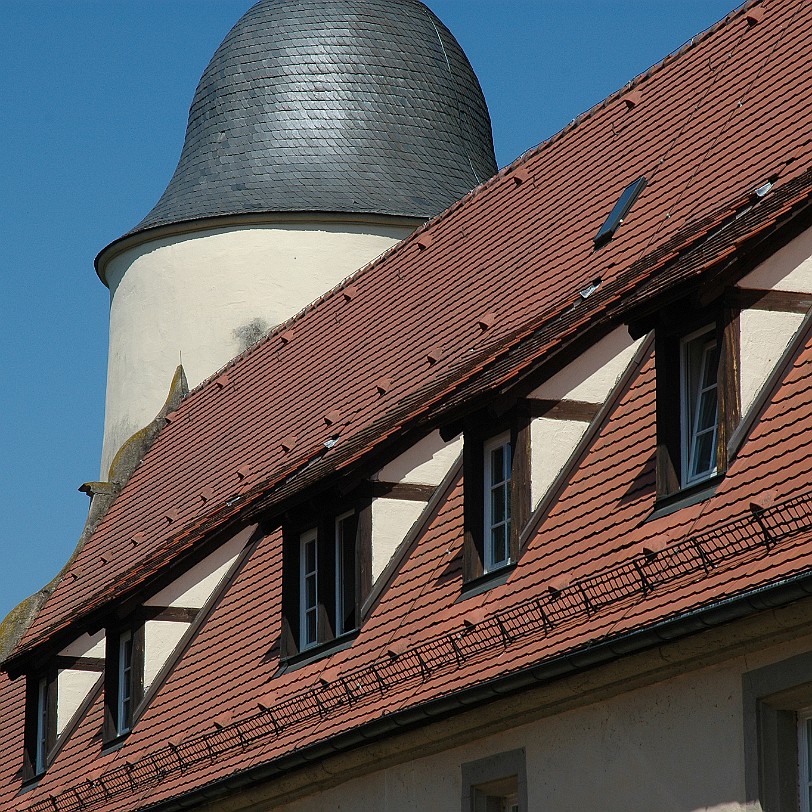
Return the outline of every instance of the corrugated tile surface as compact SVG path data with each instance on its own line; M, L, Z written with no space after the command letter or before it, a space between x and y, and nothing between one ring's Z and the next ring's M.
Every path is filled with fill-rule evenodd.
M333 291L230 366L224 386L203 385L185 400L31 627L20 654L70 629L70 622L134 591L217 524L236 522L245 505L266 506L351 463L427 415L506 380L554 352L591 323L620 313L699 273L740 245L765 234L810 196L808 124L812 80L804 69L812 56L812 5L800 0L770 1L762 21L751 27L740 12L634 83L640 99L630 107L619 94L522 160L520 185L506 171L442 215L423 231L353 277L351 298ZM556 500L536 528L509 582L460 604L463 483L454 482L349 649L277 678L281 539L277 533L262 540L164 684L121 750L100 754L101 699L96 702L36 789L20 795L22 680L0 682L0 721L12 731L0 752L0 807L34 812L79 809L128 810L166 799L419 704L806 571L812 546L812 444L812 341L808 337L712 499L648 522L654 503L654 359L647 355ZM593 253L592 238L626 184L643 173L651 181L611 244ZM765 512L778 530L774 545L764 544L747 505L766 490L774 491L777 505ZM738 218L756 186L777 175L777 183L766 199ZM603 284L584 302L577 293L598 276ZM496 316L484 332L477 321L485 312ZM327 452L322 442L337 435L339 443ZM293 340L279 338L293 327Z
M286 325L232 365L227 386L204 385L187 398L71 568L78 577L63 579L23 641L28 647L64 625L66 619L101 604L141 582L157 564L192 543L201 526L241 507L225 508L234 495L233 470L246 463L257 476L256 495L318 458L321 462L273 493L291 493L316 473L346 462L426 414L459 383L463 371L484 387L500 379L477 371L495 370L511 336L531 333L546 325L555 342L575 334L603 308L619 304L685 242L696 242L748 200L751 192L796 153L807 135L789 124L808 114L812 80L801 72L791 93L783 82L764 81L765 66L783 66L787 74L812 57L812 9L807 3L788 0L772 4L762 23L750 27L740 12L636 82L643 100L632 109L614 97L522 161L531 179L517 186L506 170L430 224L431 245L422 251L413 237L353 277L354 297L330 293L294 320L295 340L284 344L279 337ZM642 173L652 178L613 242L595 253L590 240L628 182ZM756 231L782 215L768 207L786 188L788 205L809 195L809 183L796 160L789 165L795 178L777 186L743 221ZM576 294L596 276L604 280L598 292L582 303ZM483 333L472 314L496 313L495 325ZM333 409L343 415L341 426L326 426L322 416ZM684 272L697 273L713 256L701 254ZM339 444L325 455L322 442L340 431ZM296 448L286 454L281 441L290 434L297 437ZM431 364L426 355L434 347L443 347L443 358ZM134 548L128 541L137 532L147 533L147 542ZM382 396L375 383L385 376L393 386ZM97 565L101 548L112 555L108 567ZM208 487L215 495L205 503L196 495ZM730 150L724 161L717 151L723 138ZM711 165L714 182L696 180ZM178 520L168 525L162 518L172 508Z
M86 790L88 808L104 810L132 809L183 793L397 712L628 633L808 571L812 542L812 411L808 408L812 379L812 335L808 335L713 499L648 522L656 498L650 461L655 447L653 357L646 357L551 510L535 530L509 582L482 595L457 604L461 587L462 483L458 476L363 626L351 648L277 677L280 621L278 585L281 569L279 533L263 538L120 750L100 755L101 698L35 791L17 797L18 779L11 768L1 772L0 804L22 810L69 810L76 790ZM768 548L748 504L768 487L776 503L763 514L775 538ZM21 681L4 685L3 712L19 725L9 708L22 709ZM7 745L6 764L18 762L20 740ZM706 570L696 552L699 543L714 564ZM639 572L645 572L649 587L643 590ZM96 784L74 778L91 774ZM659 552L647 558L644 547Z

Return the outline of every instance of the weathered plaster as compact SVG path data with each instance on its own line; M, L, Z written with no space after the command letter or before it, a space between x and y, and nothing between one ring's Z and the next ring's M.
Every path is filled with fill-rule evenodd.
M167 661L185 633L189 628L190 623L169 621L146 621L144 628L144 689L147 690L161 669Z
M145 601L145 605L191 608L199 609L205 604L232 566L245 544L245 538L240 534L231 539L206 558L188 570L175 581Z
M414 523L418 519L427 503L422 502L398 499L376 498L372 504L372 576L374 581L378 578Z
M808 229L771 256L738 283L739 287L762 289L770 289L808 293L812 292L812 229Z
M100 673L96 672L70 669L66 669L58 671L57 682L57 710L56 731L57 735L61 734L101 677Z
M337 217L331 220L213 228L159 238L130 247L113 256L101 271L111 290L110 335L104 441L101 470L103 480L120 445L153 419L165 397L166 385L178 363L182 363L192 388L240 353L255 336L257 324L275 325L287 319L327 290L413 231L414 223L350 222Z
M93 635L87 634L82 635L64 648L59 652L60 656L71 657L85 657L104 658L105 654L105 631L102 629Z
M798 313L750 309L741 311L740 316L741 349L740 358L741 413L745 414L768 377L803 320L803 315Z
M541 417L533 420L531 424L531 502L534 510L554 480L566 464L575 448L588 428L589 422L552 419Z
M373 478L385 482L417 484L438 485L449 471L463 449L463 438L462 434L446 443L442 439L438 430L423 438L405 452L383 467Z
M546 400L570 400L591 403L603 403L633 357L635 352L644 339L632 340L625 327L620 327L589 348L575 361L543 383L529 395L530 398Z

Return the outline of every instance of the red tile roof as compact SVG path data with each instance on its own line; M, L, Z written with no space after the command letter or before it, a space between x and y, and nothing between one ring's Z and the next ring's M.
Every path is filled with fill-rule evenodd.
M17 657L76 628L86 616L138 591L153 574L194 547L212 528L233 526L358 463L408 432L459 413L460 404L491 394L571 344L654 304L664 291L717 270L806 210L812 191L808 110L812 108L812 6L802 0L772 0L755 26L739 11L509 168L285 325L183 402L75 561L28 631ZM812 474L812 416L808 407L812 375L812 340L807 340L711 500L647 522L653 506L654 402L653 360L647 356L550 509L541 517L509 582L461 603L462 486L458 477L371 611L351 648L279 677L280 595L281 545L277 532L262 541L204 624L120 750L99 754L100 697L35 790L18 797L23 683L0 676L0 724L11 732L0 743L0 807L35 811L73 809L80 794L87 808L111 811L160 802L335 737L487 683L647 629L807 572L812 536L808 496L790 502ZM591 239L627 184L642 174L649 183L613 241L596 253ZM774 491L777 504L764 512L778 534L769 549L748 505L766 489ZM776 180L771 193L754 205L751 193L768 179ZM601 285L586 301L577 294L596 278ZM96 769L100 781L75 780ZM324 441L338 434L339 442L327 451Z
M650 459L655 447L653 361L648 357L591 444L554 507L536 529L508 583L458 604L461 585L462 485L458 477L363 626L352 648L278 676L279 591L266 589L281 576L281 541L277 533L261 542L119 751L99 755L100 697L38 788L11 805L20 781L10 772L0 783L0 804L38 812L57 799L57 810L68 809L77 789L91 810L132 809L142 792L153 804L267 762L288 757L326 739L375 724L382 715L393 716L547 663L563 663L566 657L653 627L666 630L668 621L808 572L812 545L812 492L797 493L798 483L812 482L812 414L808 407L812 378L812 336L808 335L779 389L712 500L648 522L654 502ZM749 506L768 484L775 498L760 518L773 534L769 547ZM91 769L99 770L100 784L73 780ZM20 760L13 742L8 757ZM776 458L782 459L782 472L776 475Z
M773 192L753 211L742 239L772 225L782 215L768 209L781 198L785 209L807 198L810 142L807 126L811 81L804 67L810 54L811 8L800 0L771 3L763 21L751 27L740 11L634 82L641 101L630 109L619 93L482 186L415 235L352 277L353 298L332 291L227 368L228 388L204 384L186 399L72 566L79 579L63 579L26 635L20 651L36 645L78 618L140 585L155 568L188 547L207 527L237 515L251 499L269 491L278 499L310 484L315 473L342 466L422 419L458 385L463 370L478 390L490 384L510 338L528 336L545 326L556 341L529 354L540 357L595 322L602 309L621 304L651 276L651 289L674 281L657 271L741 207L767 178L779 176ZM644 173L650 182L614 240L601 251L592 251L592 237L627 183ZM232 471L243 463L256 472L257 484L236 505ZM695 251L685 272L695 273L733 248L725 237L716 256ZM577 293L596 277L604 280L598 292L583 303ZM494 325L484 333L469 314L495 313ZM113 553L110 567L97 566L99 549ZM326 455L323 442L339 431L341 441ZM134 547L128 542L138 531L148 534L148 542ZM520 168L528 180L517 187L510 176ZM341 423L325 424L325 412L342 414ZM195 495L210 487L215 496L203 504ZM286 454L282 441L295 434L296 447ZM382 394L376 384L384 376L392 387ZM296 340L285 345L278 340L295 329ZM161 519L171 511L178 517L171 524ZM508 366L515 371L515 351Z

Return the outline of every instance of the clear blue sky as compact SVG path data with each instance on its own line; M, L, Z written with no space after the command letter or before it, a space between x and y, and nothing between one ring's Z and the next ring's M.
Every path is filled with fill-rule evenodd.
M107 353L107 291L94 275L93 260L99 250L137 223L158 199L174 169L182 144L188 108L198 79L220 41L252 0L4 0L0 4L0 139L4 149L0 179L0 263L3 278L0 406L5 436L0 464L0 498L4 514L0 536L0 619L22 599L51 580L70 555L81 531L89 501L77 486L98 477ZM429 5L457 36L480 78L493 120L497 157L500 167L555 133L570 121L736 7L737 0L428 0Z

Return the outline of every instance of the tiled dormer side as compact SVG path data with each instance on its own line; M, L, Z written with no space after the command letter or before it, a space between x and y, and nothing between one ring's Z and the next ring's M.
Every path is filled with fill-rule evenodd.
M543 383L529 394L531 409L531 508L535 509L567 462L592 421L627 368L644 339L633 340L625 327L619 327L592 346L577 359Z
M377 472L372 478L373 497L371 504L372 544L372 573L373 583L377 580L411 528L421 515L430 497L461 455L463 447L463 438L461 434L446 443L441 437L439 431L434 431L416 443Z
M746 415L782 354L801 324L812 303L812 229L808 229L796 237L741 279L737 285L741 306L739 318L741 354L741 416Z

